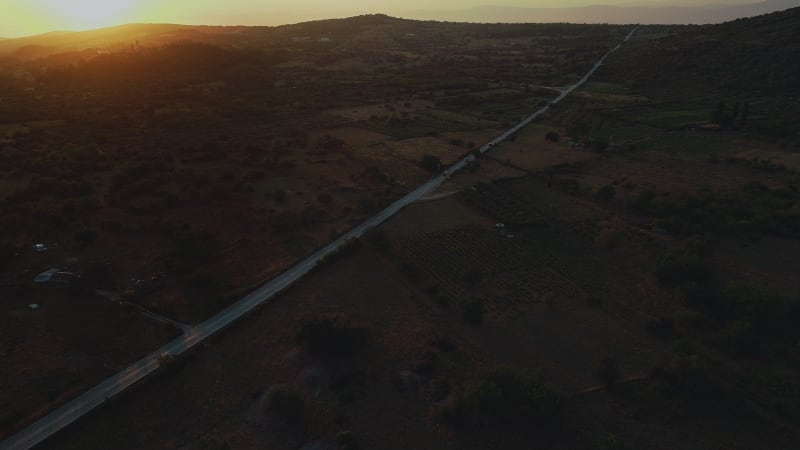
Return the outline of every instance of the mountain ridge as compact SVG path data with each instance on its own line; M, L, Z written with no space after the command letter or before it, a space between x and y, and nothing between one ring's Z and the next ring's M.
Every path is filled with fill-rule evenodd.
M494 23L545 22L600 23L626 24L630 23L653 24L707 24L720 23L746 17L751 17L800 6L800 1L790 0L767 0L759 3L726 5L671 6L658 3L650 5L607 5L599 4L580 7L542 7L480 6L457 10L423 10L409 11L403 17L420 20L441 20L445 21Z

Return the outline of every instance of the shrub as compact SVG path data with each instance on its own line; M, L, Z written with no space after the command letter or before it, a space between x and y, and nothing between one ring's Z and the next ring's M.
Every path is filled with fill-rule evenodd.
M336 445L336 450L359 450L362 448L354 436L351 431L342 431L337 434L335 441Z
M651 334L657 336L671 336L674 332L675 327L674 320L669 317L661 317L657 319L652 319L647 322L646 327L646 331Z
M591 307L596 308L601 308L603 305L603 299L601 296L597 295L589 295L586 299L587 302Z
M674 358L666 367L658 366L652 368L649 375L659 388L667 390L668 395L675 396L680 396L682 400L687 401L692 407L687 410L701 409L708 406L708 400L720 398L723 393L720 385L716 383L712 377L712 372L707 361L696 355Z
M595 377L600 381L609 386L615 385L621 379L621 373L615 358L605 356L599 359L595 364Z
M626 448L620 440L616 435L612 433L608 433L606 436L599 440L596 446L597 450L624 450Z
M204 436L198 443L196 448L199 450L230 450L230 446L225 442L221 440L215 436Z
M80 246L84 247L98 238L98 232L92 229L86 228L77 232L74 236L76 243Z
M197 272L186 278L183 282L184 291L189 296L207 300L213 299L215 300L222 296L223 291L223 287L213 274L206 272Z
M473 298L466 301L462 304L462 314L465 322L474 326L478 326L482 324L486 310L482 300L477 298Z
M761 353L761 339L754 331L750 322L743 320L736 320L729 323L725 328L723 333L727 346L729 352L735 355L745 357L758 357Z
M616 191L612 183L599 188L594 195L596 199L603 201L609 201L613 199L616 195Z
M372 228L366 233L365 238L375 249L382 253L388 253L391 248L391 243L389 238L384 230L379 228Z
M407 277L412 280L418 279L422 274L421 270L415 263L410 261L406 261L401 264L400 271Z
M430 172L438 173L441 170L442 164L439 158L429 154L425 154L420 162L420 167Z
M474 286L480 282L483 278L483 273L480 269L474 268L464 273L462 279L464 282Z
M299 390L293 386L287 385L276 385L269 390L262 406L263 413L274 413L282 420L290 424L295 424L302 418L305 405L305 402Z
M451 426L481 426L510 423L527 423L534 421L541 423L552 423L558 421L566 398L564 394L544 380L542 376L525 371L521 371L508 368L501 368L490 371L467 385L461 392L452 397L451 401L438 410L439 417Z
M304 348L309 354L317 356L351 356L357 354L366 346L368 334L367 328L355 327L340 318L334 317L317 317L305 321L296 337L296 342Z
M594 246L600 249L603 249L611 251L615 249L622 236L620 232L614 229L604 229L597 233L594 239Z
M92 262L84 270L80 278L75 282L78 286L77 287L84 290L92 291L96 289L111 290L116 287L116 278L110 265L97 262Z
M449 381L445 378L435 378L431 384L431 396L434 401L441 401L447 398L450 394L452 390L452 387Z
M10 241L0 240L0 267L9 262L13 259L15 255L18 250L17 246Z
M661 283L667 285L675 285L684 282L703 282L711 279L711 271L710 267L704 260L697 256L683 251L678 251L669 253L658 261L655 273L656 276Z
M712 285L708 283L685 282L676 287L676 297L689 308L711 312L715 315L721 315L720 307L717 307L719 301L719 294L717 289Z

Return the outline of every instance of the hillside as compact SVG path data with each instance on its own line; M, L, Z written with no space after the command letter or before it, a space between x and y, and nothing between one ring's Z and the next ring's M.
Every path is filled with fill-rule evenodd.
M788 10L746 19L742 19L718 25L700 27L684 32L670 35L652 40L640 40L632 42L627 50L616 58L612 76L636 80L638 86L654 89L670 90L670 86L680 86L695 92L712 90L726 92L779 93L800 92L800 45L800 7Z
M515 7L490 5L458 10L442 10L436 11L422 10L411 12L404 16L412 18L470 22L501 22L508 23L531 22L610 23L673 24L703 24L718 23L772 12L798 6L798 2L794 0L769 0L755 3L730 5L674 4L677 2L653 2L646 4L618 5L605 5L600 3L583 7Z
M91 49L116 50L137 43L146 46L157 46L176 41L187 40L224 45L241 45L254 40L263 35L267 27L229 27L195 26L164 24L130 24L120 26L80 32L55 32L23 38L3 40L0 44L0 55L10 55L25 59L45 57L53 54Z
M794 104L798 10L713 26L442 23L371 15L274 27L209 27L174 25L131 25L87 32L50 34L0 45L0 195L0 404L0 440L15 433L153 350L158 354L159 372L44 442L42 449L461 449L796 449L800 433L800 278L800 147L789 139L800 129ZM441 187L318 263L312 272L211 339L182 356L156 350L173 335L194 332L230 305L431 179ZM557 87L573 85L612 48L618 48L586 83L555 102ZM70 284L38 284L47 267L58 268ZM546 111L499 143L496 138L536 110Z

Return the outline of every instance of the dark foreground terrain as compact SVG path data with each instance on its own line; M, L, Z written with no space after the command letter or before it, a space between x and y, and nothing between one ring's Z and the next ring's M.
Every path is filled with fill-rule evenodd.
M539 120L447 182L436 196L406 209L279 298L133 390L51 439L44 448L406 448L791 449L800 437L799 295L800 211L797 105L798 54L794 42L800 15L796 10L709 27L644 27L585 85ZM133 305L188 324L209 316L247 290L437 172L436 161L453 162L556 94L540 87L569 85L631 27L518 25L486 26L411 22L376 16L262 29L223 30L190 28L178 33L195 43L145 41L87 56L91 35L52 47L9 50L16 72L6 74L3 99L25 114L3 118L3 190L4 270L18 280L3 290L4 322L59 309L75 319L53 321L37 339L28 327L11 327L2 352L18 364L3 375L15 389L1 392L17 406L2 420L7 433L47 410L30 379L9 375L32 364L16 356L33 347L61 356L48 342L79 346L115 334L118 347L128 353L170 334L167 324L150 322ZM73 286L32 289L26 281L42 267L60 267L85 275ZM122 305L104 301L91 322L66 302L93 305L95 290L120 294ZM110 367L124 352L106 344L90 351ZM60 379L65 363L55 356L35 372ZM77 380L46 397L51 404L69 396ZM211 53L226 64L199 66ZM104 331L114 318L127 326ZM86 370L80 382L102 379ZM49 246L42 254L31 249L39 241Z

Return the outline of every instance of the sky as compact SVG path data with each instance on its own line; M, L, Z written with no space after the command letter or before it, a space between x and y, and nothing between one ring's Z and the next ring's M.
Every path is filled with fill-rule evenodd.
M83 30L135 22L225 25L275 25L315 19L341 17L370 13L384 13L400 17L412 12L417 13L428 10L436 11L468 8L487 4L524 7L564 7L600 4L611 5L674 4L691 5L699 3L730 4L753 3L759 0L565 0L296 0L291 2L284 0L0 0L0 37L15 37L42 33L58 30Z

